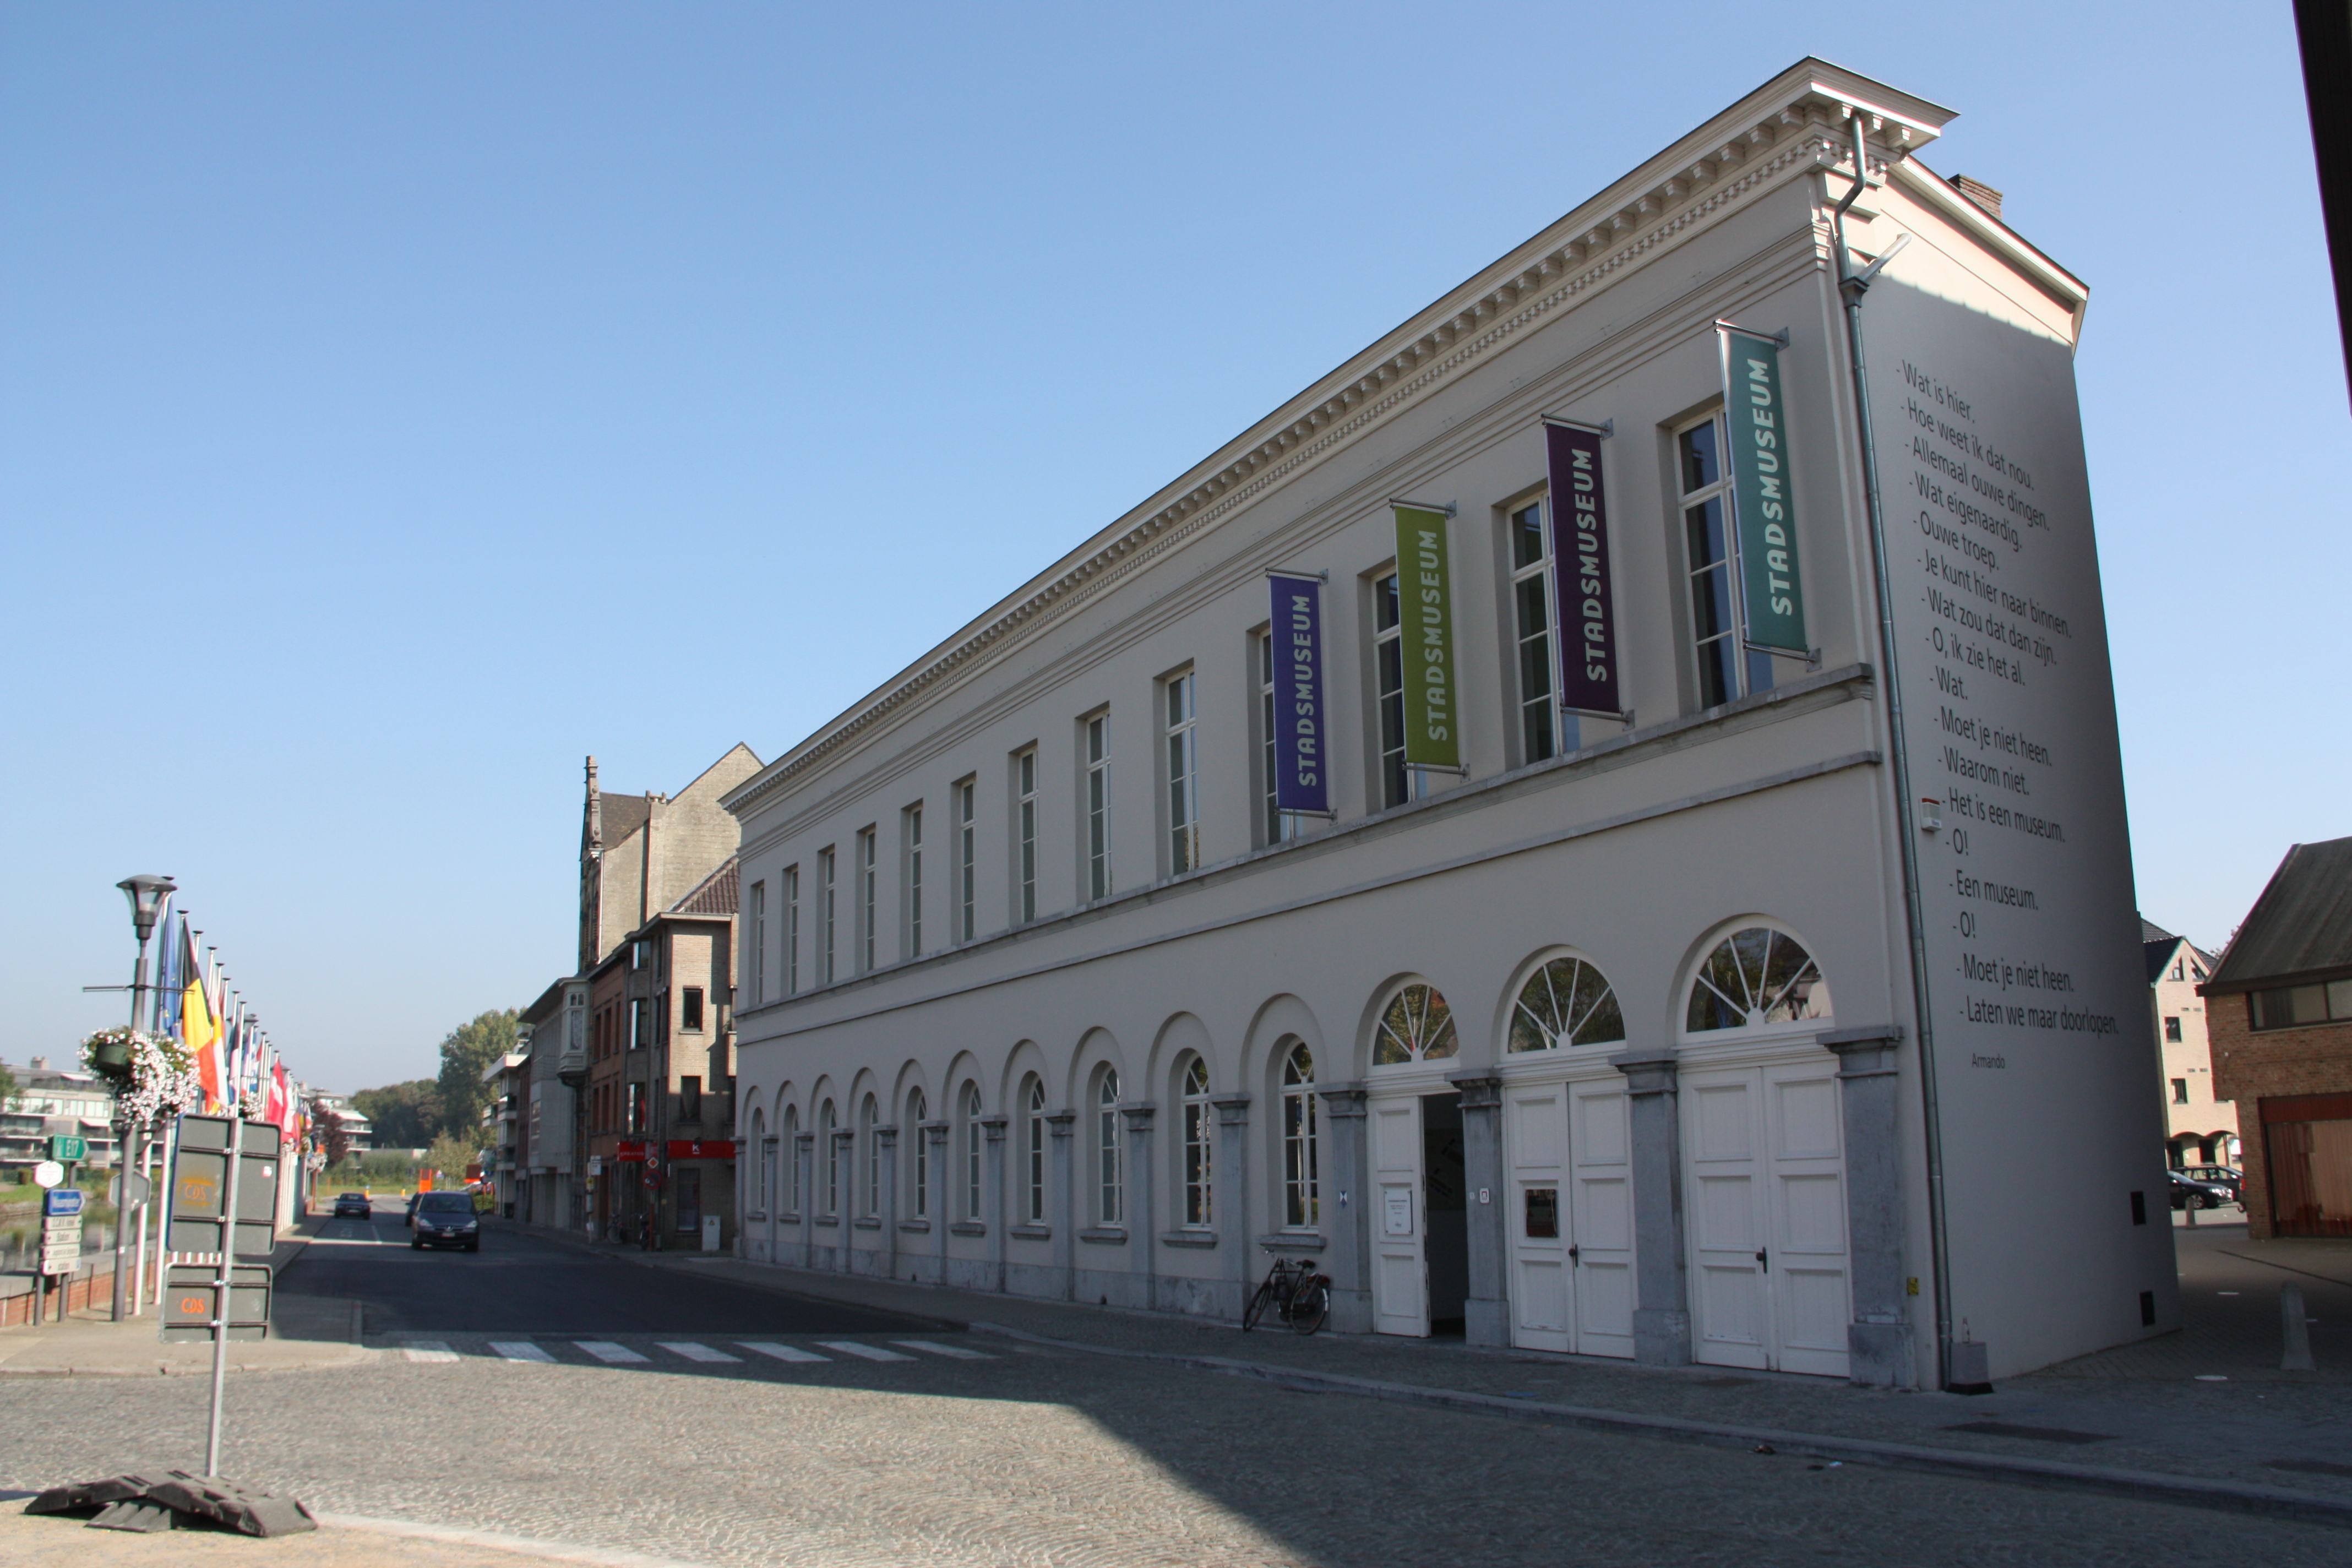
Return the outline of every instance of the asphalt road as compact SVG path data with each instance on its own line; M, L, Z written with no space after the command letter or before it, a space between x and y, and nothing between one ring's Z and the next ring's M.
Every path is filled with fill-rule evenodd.
M410 1248L401 1200L378 1205L371 1220L329 1220L278 1282L279 1296L358 1300L363 1305L365 1342L383 1345L416 1333L782 1335L912 1333L938 1329L938 1322L709 1279L682 1289L676 1275L508 1228L485 1226L480 1252Z

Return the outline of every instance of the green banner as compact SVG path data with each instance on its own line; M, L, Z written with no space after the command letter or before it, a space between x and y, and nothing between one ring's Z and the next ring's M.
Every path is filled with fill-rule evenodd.
M1446 513L1392 502L1396 531L1404 719L1404 761L1408 766L1460 768L1459 672L1454 657Z
M1793 526L1793 503L1787 468L1787 429L1778 363L1779 346L1775 341L1727 328L1723 330L1726 399L1745 611L1744 640L1750 646L1804 656L1810 653Z

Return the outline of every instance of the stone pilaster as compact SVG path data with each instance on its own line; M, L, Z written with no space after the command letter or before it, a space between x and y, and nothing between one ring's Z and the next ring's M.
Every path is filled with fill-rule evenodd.
M1682 1193L1677 1064L1671 1049L1630 1049L1608 1059L1628 1080L1633 1204L1636 1235L1636 1302L1633 1319L1636 1361L1645 1365L1685 1365L1691 1361L1691 1323L1688 1307Z
M1501 1134L1501 1079L1488 1072L1475 1070L1448 1077L1460 1093L1464 1142L1468 1285L1465 1310L1465 1343L1501 1347L1511 1342L1505 1217L1507 1212Z
M1848 1221L1848 1262L1853 1315L1849 1329L1850 1380L1857 1384L1909 1388L1916 1381L1916 1355L1906 1287L1899 1152L1897 1144L1900 1026L1830 1030L1819 1042L1838 1056Z

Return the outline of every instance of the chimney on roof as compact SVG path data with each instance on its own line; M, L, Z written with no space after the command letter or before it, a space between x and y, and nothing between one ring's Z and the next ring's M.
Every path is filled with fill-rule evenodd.
M2003 196L2002 193L1973 178L1964 175L1955 175L1954 183L1962 195L1998 221L2001 218Z
M45 1056L35 1056L29 1058L29 1069L36 1072L45 1072L49 1070L49 1058Z
M601 801L596 760L590 754L585 761L586 795L584 831L585 847L593 853L599 853L602 847Z

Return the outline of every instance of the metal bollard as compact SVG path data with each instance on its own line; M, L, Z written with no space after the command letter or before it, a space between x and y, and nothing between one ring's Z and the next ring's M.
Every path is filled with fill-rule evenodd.
M2317 1370L2311 1347L2304 1293L2299 1283L2289 1281L2282 1285L2280 1294L2284 1345L2282 1370L2308 1372Z

